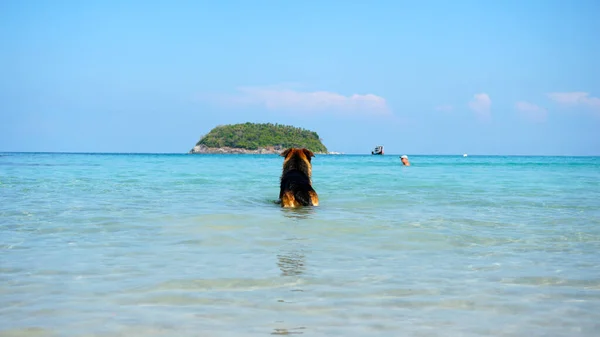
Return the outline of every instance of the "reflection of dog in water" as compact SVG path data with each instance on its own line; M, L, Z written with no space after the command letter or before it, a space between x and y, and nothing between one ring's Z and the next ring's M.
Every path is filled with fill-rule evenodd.
M305 269L305 257L303 253L299 252L288 252L277 255L278 261L278 266L282 272L282 276L298 276L304 273Z
M314 157L313 152L305 148L300 149L296 148L291 148L286 150L281 154L284 158L280 187L279 201L283 207L314 206L318 206L319 202L317 193L312 187L311 176L312 172L311 157Z

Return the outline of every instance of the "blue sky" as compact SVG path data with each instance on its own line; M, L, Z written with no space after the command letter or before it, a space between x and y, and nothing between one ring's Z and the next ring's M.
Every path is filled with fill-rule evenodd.
M489 154L600 155L600 1L519 1L259 1L4 1L0 2L0 151L123 152L187 152L202 135L217 125L249 121L289 124L317 131L330 150L351 153L369 153L375 145L384 144L388 153L427 154Z

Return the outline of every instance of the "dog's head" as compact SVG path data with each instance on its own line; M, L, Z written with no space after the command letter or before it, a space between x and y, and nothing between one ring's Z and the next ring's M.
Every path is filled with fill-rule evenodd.
M314 157L314 153L306 148L298 149L300 148L289 148L282 152L281 156L285 158L283 165L283 174L291 170L295 169L299 170L303 172L309 177L311 177L312 171L311 158Z

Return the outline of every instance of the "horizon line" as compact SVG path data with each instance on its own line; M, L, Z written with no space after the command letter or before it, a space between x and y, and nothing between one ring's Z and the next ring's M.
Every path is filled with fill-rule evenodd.
M199 155L186 152L96 152L74 151L0 151L0 154L82 154L113 155ZM329 153L319 154L317 155L322 155L341 156L345 155L360 156L380 156L384 157L405 155L410 156L458 156L463 157L463 154L437 154L433 153L427 154L394 153L381 155L374 155L367 153L343 153L335 151L329 151ZM600 154L592 155L558 154L467 154L468 157L475 156L506 156L517 157L521 156L536 157L600 157ZM276 154L232 154L235 155L257 155L261 156L268 155L278 155ZM217 153L215 154L208 154L211 155L233 155L226 153Z

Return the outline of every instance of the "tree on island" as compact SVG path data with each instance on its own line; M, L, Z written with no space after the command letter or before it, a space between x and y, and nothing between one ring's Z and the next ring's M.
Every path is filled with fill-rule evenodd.
M197 146L203 145L210 148L220 148L224 147L237 148L252 150L263 148L276 147L284 148L295 147L304 147L314 152L321 153L327 153L327 149L322 143L316 132L292 126L278 124L266 123L259 124L247 122L242 124L224 125L213 128L208 134L204 136L197 142Z

